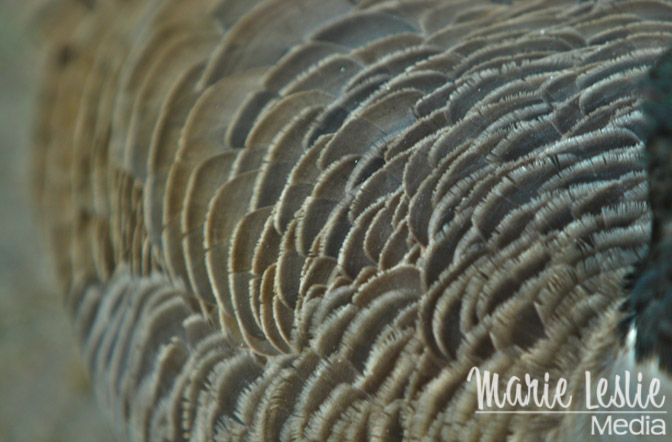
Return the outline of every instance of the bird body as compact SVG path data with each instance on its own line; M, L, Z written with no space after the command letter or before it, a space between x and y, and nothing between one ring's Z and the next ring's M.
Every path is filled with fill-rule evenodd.
M656 337L645 355L641 352L642 316L627 302L630 291L645 284L637 271L630 287L625 278L650 250L651 219L644 152L650 126L641 109L641 80L672 43L672 4L663 1L549 2L277 0L105 1L69 3L66 15L78 24L56 27L52 60L46 71L35 163L36 198L70 313L97 396L122 437L129 440L335 440L560 441L610 438L594 432L593 415L583 414L598 396L585 381L607 379L606 399L627 373L645 389L658 378L661 397L641 396L649 412L670 410L671 398L659 409L656 401L670 390L670 366L658 361L665 348ZM565 380L567 406L509 403L491 410L479 410L476 374L497 373L501 393L510 379L535 380L553 390ZM665 414L649 414L641 422L651 433L672 423Z

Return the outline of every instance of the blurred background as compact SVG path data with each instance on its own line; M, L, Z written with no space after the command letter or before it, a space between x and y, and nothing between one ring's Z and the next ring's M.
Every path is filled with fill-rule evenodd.
M43 0L0 0L0 440L5 442L98 441L113 441L111 430L103 418L92 395L86 374L80 362L73 334L62 305L62 295L54 287L48 258L41 246L41 240L33 215L30 196L30 167L32 114L35 107L41 74L41 53L35 18Z

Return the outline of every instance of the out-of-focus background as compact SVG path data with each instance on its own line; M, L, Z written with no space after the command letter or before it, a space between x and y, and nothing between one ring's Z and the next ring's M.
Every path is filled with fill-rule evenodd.
M7 442L98 441L113 441L111 430L102 416L92 394L62 302L62 294L56 290L32 211L30 196L30 149L32 121L41 73L41 42L35 28L35 16L40 7L35 0L0 0L0 440Z

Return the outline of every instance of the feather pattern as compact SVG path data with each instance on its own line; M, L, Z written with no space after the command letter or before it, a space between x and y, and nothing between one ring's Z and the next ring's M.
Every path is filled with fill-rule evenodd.
M623 277L647 253L650 227L646 169L641 159L647 133L638 82L672 42L672 5L663 1L583 2L380 1L244 1L222 0L122 2L101 0L64 34L46 78L36 158L36 194L70 312L97 395L123 437L130 440L565 440L567 421L560 415L477 415L475 387L465 381L473 365L509 377L565 378L594 359L591 335L622 320Z

